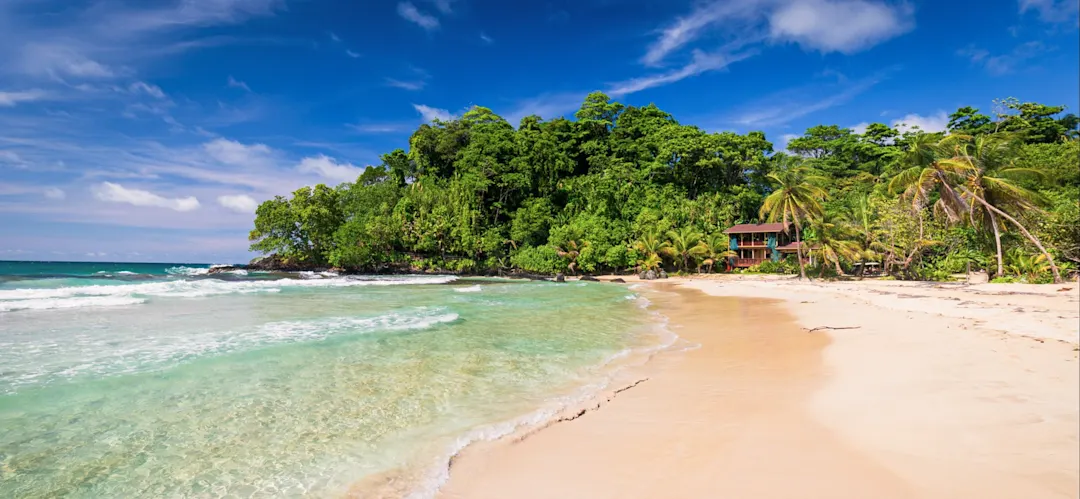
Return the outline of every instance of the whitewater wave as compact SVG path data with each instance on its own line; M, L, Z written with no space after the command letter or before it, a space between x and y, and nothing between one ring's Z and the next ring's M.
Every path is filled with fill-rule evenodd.
M4 373L11 384L6 387L0 385L0 393L17 391L19 387L88 375L109 376L155 371L200 358L220 355L279 345L321 341L340 336L421 330L457 321L460 316L444 307L417 307L371 317L335 317L310 321L285 321L268 323L245 330L189 331L172 334L152 334L124 337L122 342L109 335L80 335L42 349L38 342L21 343L0 341L1 360L8 356L34 362L21 362L34 368L21 372L17 369Z
M482 291L482 287L479 285L472 285L474 286L462 287L457 287L453 288L454 291L460 293L473 293Z
M28 288L0 290L0 312L20 310L36 310L131 305L145 302L147 298L161 297L176 298L193 298L229 294L275 293L287 288L302 288L442 284L456 280L455 276L369 276L365 277L341 277L314 279L289 279L246 281L228 281L212 279L178 280L133 284L77 286L56 288Z

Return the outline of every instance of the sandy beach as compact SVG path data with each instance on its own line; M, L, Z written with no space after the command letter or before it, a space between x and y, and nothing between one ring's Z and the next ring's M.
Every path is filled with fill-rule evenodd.
M1080 295L1077 285L968 285L878 281L801 283L784 277L671 278L639 288L685 342L699 347L659 354L646 364L623 373L613 388L586 406L572 408L557 423L469 447L455 458L440 498L654 498L759 497L884 498L901 497L1076 498L1080 484L1080 375L1077 346L1080 335Z

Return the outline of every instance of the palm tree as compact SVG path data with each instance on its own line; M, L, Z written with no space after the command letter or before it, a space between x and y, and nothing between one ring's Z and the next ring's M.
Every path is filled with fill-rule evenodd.
M696 231L690 227L685 227L679 230L672 230L667 233L670 243L663 251L677 261L681 261L683 270L687 270L691 259L697 260L697 258L707 254L707 247L703 244L701 233Z
M861 264L857 273L861 278L867 262L879 262L883 256L896 253L896 249L882 241L884 233L875 223L875 211L871 205L868 197L862 197L855 200L853 204L849 205L843 215L847 231L855 238L856 244L855 252L851 256L852 260L856 260Z
M829 262L833 263L838 276L843 276L843 271L839 263L841 258L852 259L859 253L858 244L850 239L845 227L834 220L834 216L830 213L823 213L819 216L810 220L812 236L807 238L812 247L811 251L821 257L822 261L819 277L824 277L825 265Z
M1003 257L1001 241L1001 230L1007 227L999 216L974 198L979 197L988 204L1003 211L1016 213L1038 209L1038 205L1046 202L1040 195L1015 183L1022 176L1042 176L1041 172L1032 169L1012 167L1011 163L1017 155L1020 143L1014 135L1001 133L992 135L981 135L974 138L962 135L950 136L946 144L954 147L954 157L945 160L959 163L968 170L964 187L967 192L964 197L971 197L969 216L971 223L991 227L994 235L997 261L997 276L1003 273Z
M821 177L814 175L812 170L800 163L801 158L780 155L781 166L767 176L774 185L775 189L764 201L759 213L762 218L767 217L770 222L781 220L786 229L790 224L794 224L796 240L800 241L796 247L800 270L800 279L807 279L802 253L801 230L806 219L822 214L821 201L827 197L827 191L813 184L821 181Z
M713 270L713 266L718 262L728 260L726 259L737 257L738 253L729 249L730 244L728 236L719 232L707 238L703 243L706 249L705 253L706 259L702 261L702 265L706 265L710 274Z
M662 262L661 254L665 252L669 244L667 241L661 239L655 231L651 231L642 235L640 239L633 244L632 248L636 250L641 256L637 263L642 270L650 270L660 266Z
M577 260L580 255L580 252L590 243L586 242L579 245L575 240L569 240L562 247L558 247L556 250L557 255L568 260L567 270L573 275L577 267Z
M1056 284L1061 282L1060 273L1051 256L1038 239L1013 217L987 200L984 195L993 190L1000 199L1009 199L1003 207L1011 209L1021 203L1030 202L1021 188L998 177L984 175L985 169L972 155L973 149L964 145L964 140L972 140L967 136L951 136L938 142L932 141L927 134L916 137L901 158L901 163L909 167L890 181L889 188L894 192L902 190L905 197L911 200L913 211L917 213L928 205L931 194L938 193L939 199L933 205L934 209L947 215L950 220L957 221L964 218L975 223L983 213L1000 217L1016 226L1043 254L1050 266ZM988 149L983 156L1002 154L998 146L984 144ZM977 209L974 205L982 206L975 215ZM992 185L988 190L984 185Z

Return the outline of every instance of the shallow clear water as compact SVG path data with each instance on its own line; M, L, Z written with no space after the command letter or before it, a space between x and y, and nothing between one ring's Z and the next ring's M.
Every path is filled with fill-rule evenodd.
M162 275L143 282L73 277L30 278L0 283L0 497L204 497L335 496L368 477L410 469L408 491L433 491L449 453L470 439L490 435L498 423L517 420L578 389L602 381L606 363L628 349L646 347L659 341L656 330L625 288L601 284L455 280L445 277L347 278L341 277L225 280Z

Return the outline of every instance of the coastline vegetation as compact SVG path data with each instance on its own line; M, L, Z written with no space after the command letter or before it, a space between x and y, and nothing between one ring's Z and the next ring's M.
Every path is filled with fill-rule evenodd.
M947 132L931 133L874 122L860 132L834 125L813 126L779 152L763 133L710 132L680 122L652 104L642 107L625 106L598 92L587 97L573 120L526 116L516 128L487 108L474 107L458 119L421 125L410 137L408 151L395 149L351 183L305 187L260 204L250 236L251 248L290 266L329 266L358 271L446 271L466 273L597 273L662 269L685 272L726 271L731 256L723 230L737 223L787 221L814 256L815 268L806 269L802 259L762 263L749 271L831 275L856 274L873 261L895 278L941 280L968 269L985 269L994 279L1039 282L1061 279L1080 262L1080 118L1058 107L1009 99L996 101L991 115L966 106L951 114Z

